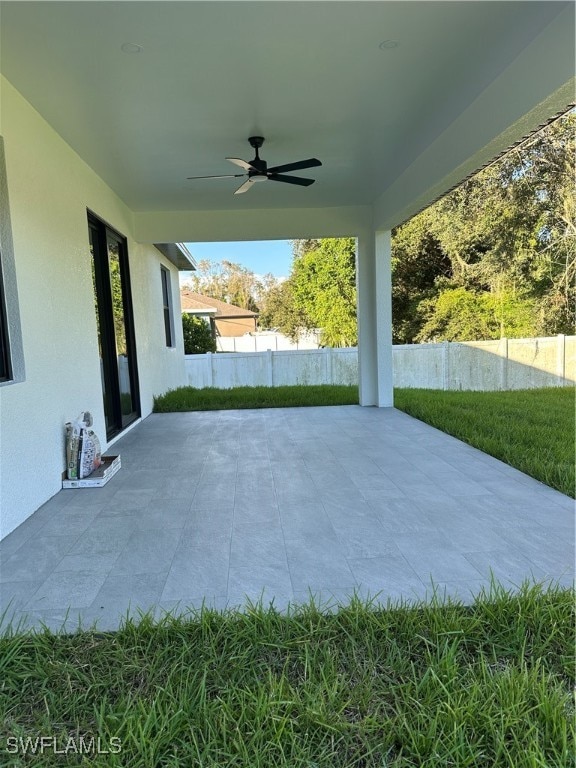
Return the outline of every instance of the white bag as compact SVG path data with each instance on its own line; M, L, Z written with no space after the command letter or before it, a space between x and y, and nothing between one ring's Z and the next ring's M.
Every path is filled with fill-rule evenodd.
M94 423L90 412L83 412L75 421L66 423L66 446L67 476L69 480L84 479L102 464L100 442L93 430L89 429Z

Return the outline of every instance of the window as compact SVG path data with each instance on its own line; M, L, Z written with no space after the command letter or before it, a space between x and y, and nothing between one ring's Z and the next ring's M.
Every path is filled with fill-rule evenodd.
M0 382L10 381L12 378L12 372L7 321L5 297L2 275L2 254L0 250Z
M4 152L4 140L0 135L0 387L8 386L25 381L24 351L19 310L14 248L10 218L10 211Z
M174 347L174 328L173 313L171 291L170 273L165 267L161 266L161 280L163 304L164 325L166 342L166 347Z

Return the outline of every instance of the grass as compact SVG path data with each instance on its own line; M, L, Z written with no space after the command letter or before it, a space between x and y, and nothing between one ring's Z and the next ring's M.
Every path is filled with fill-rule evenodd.
M349 386L327 385L305 385L307 386L257 387L241 387L230 389L184 387L169 391L163 395L154 397L154 412L161 412L220 410L342 405L358 404L358 388Z
M169 616L155 624L148 615L138 623L129 619L116 634L85 631L70 635L7 633L0 641L0 716L2 723L0 750L4 765L58 766L71 764L129 768L197 767L278 768L447 768L553 768L572 764L575 746L572 689L574 682L574 604L571 590L524 585L515 597L496 585L470 608L456 602L375 608L356 599L337 611L320 610L312 603L285 614L253 605L243 612L220 613L204 610L186 619ZM8 738L35 739L39 734L55 736L59 750L71 739L98 737L103 748L122 748L118 754L80 756L59 755L49 748L42 755L7 755Z
M550 388L516 391L494 392L458 392L431 390L403 389L395 391L395 406L421 420L476 447L550 486L574 498L575 492L575 401L573 388Z

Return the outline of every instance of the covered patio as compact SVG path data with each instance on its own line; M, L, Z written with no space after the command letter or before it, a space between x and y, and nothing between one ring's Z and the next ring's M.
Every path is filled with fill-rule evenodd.
M389 409L393 407L391 290L392 230L574 103L574 4L569 2L187 2L2 2L0 164L0 536L6 553L0 574L20 607L58 622L66 605L114 621L131 599L133 607L206 599L232 602L268 587L280 605L314 590L342 596L352 589L378 591L388 571L385 595L416 594L427 588L430 572L438 583L467 591L486 579L485 551L525 557L542 540L540 515L553 522L550 548L556 540L565 499ZM187 384L179 310L179 271L194 267L184 243L353 237L357 240L358 371L360 409L151 417L154 395ZM122 473L100 492L58 493L66 464L63 424L88 409L106 452L121 451ZM237 171L251 161L252 139L265 140L261 160L284 173L260 174L249 194L239 194ZM510 572L515 580L537 566L539 577L553 569L534 555ZM304 183L270 183L289 170L312 172ZM504 536L510 529L532 538L521 547ZM109 288L120 270L121 293Z
M132 429L108 451L121 454L122 469L104 488L61 491L0 543L1 610L13 625L73 629L80 623L113 630L127 613L177 611L207 605L221 609L261 600L282 610L313 597L324 604L346 603L354 593L385 605L388 600L430 598L433 593L469 601L494 578L507 588L515 588L524 580L574 582L573 501L505 464L397 410L342 406L334 407L154 414Z

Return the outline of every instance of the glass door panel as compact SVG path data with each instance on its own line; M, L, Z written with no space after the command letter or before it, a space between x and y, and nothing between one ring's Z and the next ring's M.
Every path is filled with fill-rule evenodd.
M139 401L137 367L126 240L94 215L89 214L89 227L98 339L105 419L108 439L119 433L139 416Z
M120 250L122 243L108 236L107 242L108 250L108 260L115 342L120 398L120 408L123 422L135 412L133 402L130 359L128 352L126 317L123 293L122 267L120 257Z
M95 250L95 240L96 234L90 226L89 230L90 240L90 249L92 257L91 264L97 329L97 334L103 401L105 420L107 432L114 428L114 416L112 402L112 394L110 390L109 378L106 374L105 369L106 363L103 351L103 342L98 301L97 274L94 254Z

